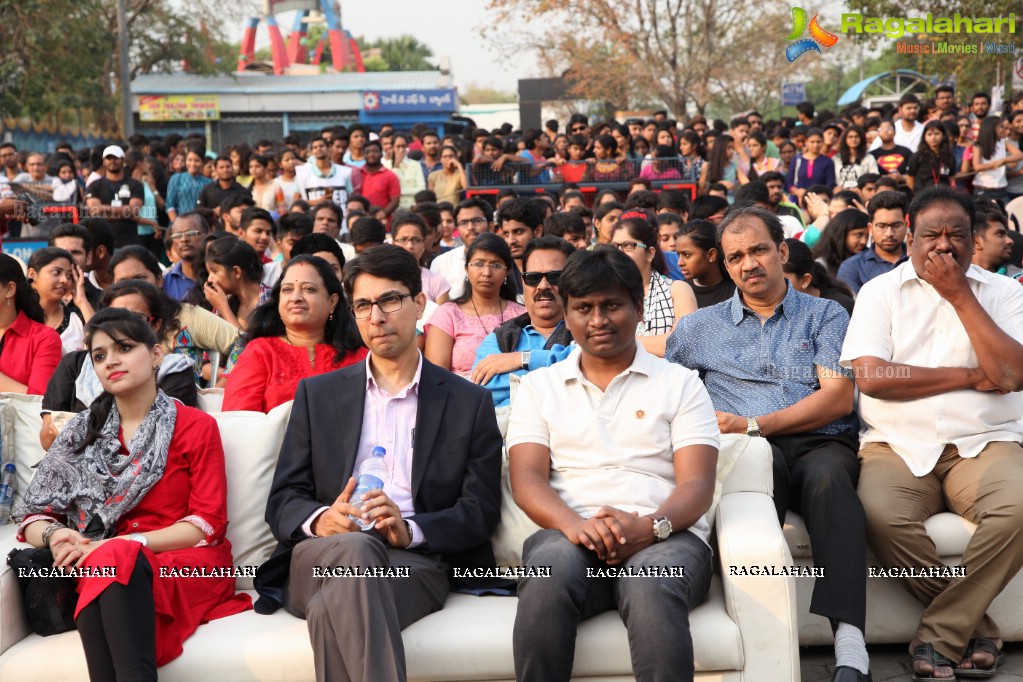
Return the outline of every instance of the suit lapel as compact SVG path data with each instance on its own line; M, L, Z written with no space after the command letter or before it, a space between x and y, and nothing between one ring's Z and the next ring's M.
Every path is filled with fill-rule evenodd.
M337 450L329 453L331 470L335 475L332 479L338 481L339 485L335 495L341 492L354 472L354 468L360 440L365 407L366 387L366 362L360 362L350 371L340 371L341 379L335 385L335 406L331 413L332 420L329 427L337 433Z
M415 501L429 463L433 455L434 445L437 435L441 428L447 396L444 373L424 359L418 395L418 403L412 467L412 496Z

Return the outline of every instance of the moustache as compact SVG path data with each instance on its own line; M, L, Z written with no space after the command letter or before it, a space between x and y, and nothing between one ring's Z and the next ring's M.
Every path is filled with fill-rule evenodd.
M752 277L766 277L767 275L766 271L760 268L754 270L747 273L742 273L742 281L745 281Z
M546 290L542 292L537 292L533 297L534 302L546 301L554 301L555 297L550 290Z

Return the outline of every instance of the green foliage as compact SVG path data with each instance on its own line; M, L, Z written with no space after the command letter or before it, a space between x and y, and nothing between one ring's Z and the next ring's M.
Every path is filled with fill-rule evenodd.
M412 35L405 34L395 37L381 38L371 42L360 36L355 38L363 54L366 71L415 71L434 70L438 67L429 61L434 56L430 48L425 45Z
M460 93L460 98L467 104L483 104L506 103L514 103L518 101L516 93L497 90L498 89L488 88L474 84L467 87L464 91Z

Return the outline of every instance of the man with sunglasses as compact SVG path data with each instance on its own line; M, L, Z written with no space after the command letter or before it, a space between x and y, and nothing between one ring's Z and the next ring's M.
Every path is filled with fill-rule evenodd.
M195 285L199 258L199 248L208 231L206 220L198 212L190 212L178 216L172 224L168 233L168 250L177 260L171 268L164 274L162 288L169 297L179 301L184 300Z
M474 383L484 385L492 394L497 409L510 405L510 378L512 374L522 376L530 371L549 366L565 358L574 348L571 333L564 324L564 311L558 287L562 270L575 247L560 237L543 236L531 240L525 248L522 260L524 270L523 275L524 303L527 312L504 323L484 339L477 351L471 377Z
M366 361L300 382L268 499L266 518L279 544L273 556L260 570L258 612L267 613L282 605L292 614L308 621L317 680L372 680L376 682L404 682L407 678L401 630L443 606L449 589L449 565L455 576L497 571L490 539L499 521L502 444L490 393L426 361L416 346L416 322L425 309L420 268L413 255L397 245L380 245L367 250L345 268L344 285L360 334L369 351ZM378 445L385 448L389 474L381 487L354 499L357 473ZM374 577L339 577L321 570L338 566L374 570ZM463 588L503 587L501 582L463 579ZM354 517L373 524L363 532Z

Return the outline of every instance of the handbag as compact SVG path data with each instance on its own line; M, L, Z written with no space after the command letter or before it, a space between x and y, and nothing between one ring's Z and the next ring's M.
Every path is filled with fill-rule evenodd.
M7 562L16 572L30 626L34 632L42 636L48 636L76 629L74 616L78 598L75 579L69 575L61 575L53 566L54 557L49 547L25 549L14 549L7 555Z

